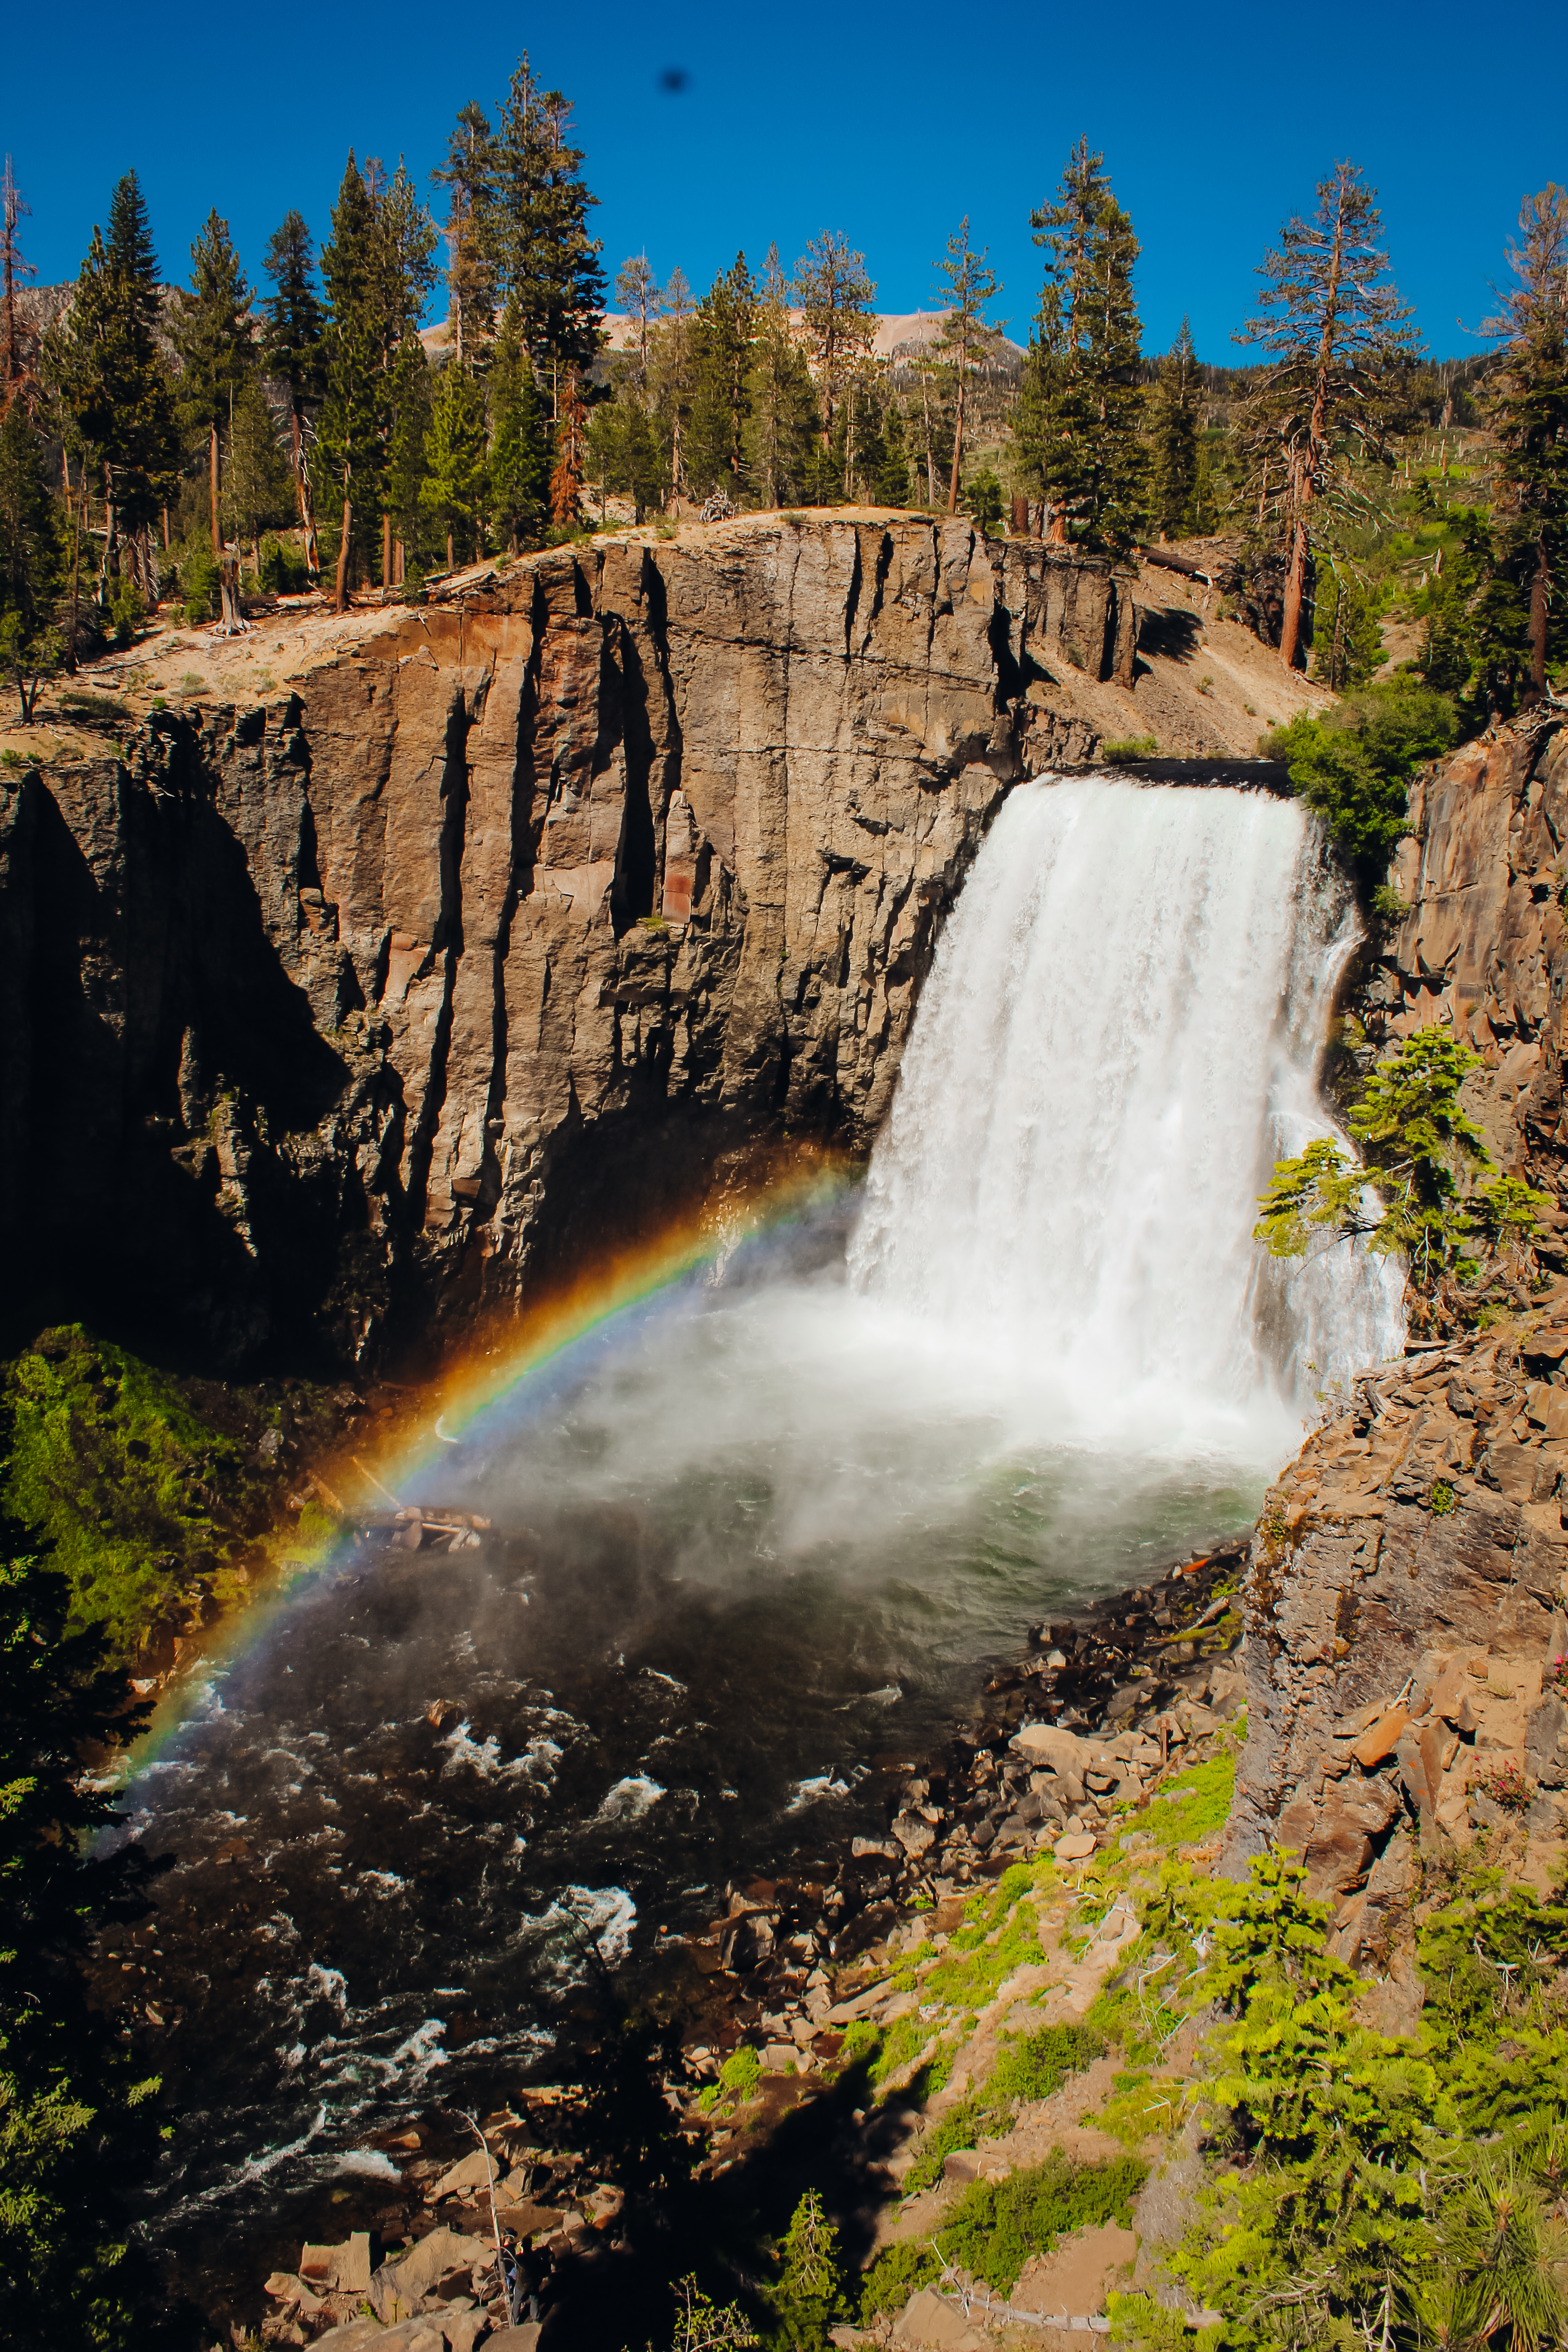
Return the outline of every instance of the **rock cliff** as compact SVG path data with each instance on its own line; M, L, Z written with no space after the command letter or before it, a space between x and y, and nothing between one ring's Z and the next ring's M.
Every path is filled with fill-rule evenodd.
M253 705L155 710L100 756L32 773L0 796L0 1122L5 1230L27 1237L31 1300L59 1313L115 1299L237 1362L278 1334L313 1331L342 1357L363 1360L401 1297L437 1322L510 1302L570 1249L654 1222L702 1191L727 1160L791 1131L863 1149L885 1109L936 934L992 814L1016 777L1092 751L1088 727L1049 707L1058 675L1131 680L1135 614L1107 564L1028 543L990 544L962 522L766 519L668 543L636 536L520 562L438 606L404 612Z
M1550 1670L1567 1648L1568 1285L1556 1278L1537 1296L1517 1287L1510 1313L1448 1348L1413 1346L1405 1365L1361 1381L1352 1410L1327 1422L1271 1492L1253 1539L1244 1591L1250 1722L1230 1836L1235 1857L1275 1837L1304 1853L1316 1890L1337 1898L1341 1951L1386 1956L1414 1890L1417 1847L1472 1834L1554 1836L1568 1815L1568 1715ZM1568 734L1537 723L1498 730L1447 761L1412 792L1413 830L1389 876L1408 908L1364 973L1356 1000L1374 1043L1434 1023L1450 1026L1483 1057L1465 1093L1500 1167L1530 1176L1552 1199L1538 1255L1550 1270L1564 1265L1563 998L1568 978L1563 902L1568 818Z

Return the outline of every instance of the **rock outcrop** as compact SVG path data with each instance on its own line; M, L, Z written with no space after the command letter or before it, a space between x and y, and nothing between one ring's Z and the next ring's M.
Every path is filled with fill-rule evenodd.
M1249 1727L1229 1836L1233 1862L1273 1838L1305 1853L1314 1889L1337 1899L1341 1950L1387 1954L1420 1850L1476 1831L1554 1832L1568 1770L1568 1707L1552 1692L1550 1667L1568 1646L1564 1474L1568 1464L1568 1286L1559 1280L1535 1299L1519 1287L1508 1322L1443 1349L1413 1346L1406 1363L1358 1382L1353 1409L1324 1424L1270 1493L1254 1537L1244 1591ZM1549 1196L1537 1255L1549 1269L1564 1265L1563 1001L1568 977L1563 903L1568 835L1568 733L1534 719L1493 732L1439 765L1412 790L1412 829L1389 874L1407 908L1355 992L1373 1046L1432 1024L1450 1028L1482 1056L1464 1092L1500 1168L1527 1176Z
M635 537L523 562L441 605L405 613L256 707L157 712L110 751L0 793L0 1186L6 1232L26 1235L38 1293L57 1312L116 1297L237 1362L277 1334L315 1332L342 1357L364 1359L401 1296L437 1320L510 1303L569 1249L653 1223L700 1192L724 1162L790 1130L862 1150L884 1112L937 931L1000 799L1016 777L1092 751L1089 730L1048 708L1055 672L1131 679L1134 609L1105 562L981 538L964 522L764 520L667 544Z
M1469 1083L1466 1098L1483 1123L1499 1163L1555 1189L1568 1136L1563 1121L1564 995L1568 989L1568 940L1562 900L1568 870L1568 731L1526 720L1468 745L1412 787L1412 836L1402 845L1388 878L1410 909L1394 932L1363 997L1373 1034L1404 1034L1434 1022L1448 1027L1482 1055L1486 1071Z
M1568 1715L1552 1669L1568 1649L1568 1284L1557 1282L1529 1318L1361 1381L1353 1411L1323 1426L1270 1492L1254 1536L1243 1592L1248 1727L1228 1837L1236 1859L1275 1839L1305 1855L1313 1892L1335 1898L1341 1954L1385 1956L1412 1892L1416 1848L1467 1842L1479 1826L1555 1835L1568 1815Z

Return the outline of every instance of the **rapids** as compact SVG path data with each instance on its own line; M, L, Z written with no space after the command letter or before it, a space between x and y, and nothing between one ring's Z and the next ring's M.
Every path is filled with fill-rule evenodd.
M452 1556L346 1551L282 1613L266 1640L209 1676L183 1730L132 1780L130 1832L168 1856L147 1995L172 2029L157 2044L177 2125L153 2222L189 2267L213 2276L235 2244L314 2210L319 2231L374 2221L389 2165L365 2140L422 2098L482 2098L549 2058L588 1935L610 1959L655 1971L667 1938L710 1917L731 1874L825 1868L850 1830L879 1825L872 1759L919 1754L1030 1621L1247 1523L1322 1386L1403 1345L1398 1280L1385 1263L1342 1250L1284 1280L1250 1242L1255 1198L1274 1156L1331 1127L1315 1089L1327 1019L1355 926L1303 811L1266 795L1092 780L1022 786L1002 808L944 934L863 1194L734 1251L601 1328L552 1370L523 1380L444 1453L425 1495L489 1515L495 1538Z

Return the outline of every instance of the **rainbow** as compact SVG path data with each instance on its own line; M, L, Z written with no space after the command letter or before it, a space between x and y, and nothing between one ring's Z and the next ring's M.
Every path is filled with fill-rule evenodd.
M374 1455L353 1440L320 1474L353 1510L381 1511L390 1497L411 1501L453 1441L470 1433L488 1413L532 1387L540 1406L586 1371L594 1355L625 1333L636 1318L673 1302L738 1249L752 1249L827 1205L857 1179L854 1164L817 1149L798 1151L736 1201L687 1213L655 1237L605 1255L558 1288L502 1321L491 1321L462 1353L424 1384ZM121 1778L132 1783L160 1763L209 1692L213 1678L266 1643L282 1622L343 1560L342 1538L307 1562L294 1562L207 1633L159 1697L151 1724L126 1754Z

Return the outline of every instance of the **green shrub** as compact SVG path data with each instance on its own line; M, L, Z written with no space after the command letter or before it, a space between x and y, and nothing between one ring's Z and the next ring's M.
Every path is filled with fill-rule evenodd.
M265 593L281 594L302 593L309 587L309 573L303 551L274 537L269 537L263 541L258 584Z
M1383 866L1407 831L1407 785L1417 766L1451 748L1458 729L1451 698L1403 676L1364 688L1317 719L1300 712L1288 725L1260 739L1262 755L1287 765L1294 793L1322 816L1336 845L1366 878Z
M219 608L219 569L209 550L195 541L181 553L177 574L180 591L184 602L185 623L194 625L216 617Z
M933 2283L941 2273L941 2261L927 2241L901 2240L885 2248L867 2270L861 2294L861 2325L867 2326L880 2314L899 2311L918 2289Z
M139 589L128 581L121 581L110 606L111 634L115 646L122 650L133 644L137 630L145 623L147 609L145 601Z
M963 499L964 508L983 533L994 533L1001 522L1005 501L1003 485L993 470L988 467L981 469L968 484Z
M760 2055L753 2044L741 2043L724 2063L721 2070L720 2082L722 2088L742 2101L754 2095L762 2072Z
M1148 2166L1130 2155L1103 2166L1076 2165L1058 2149L1043 2163L996 2183L976 2182L967 2192L942 2233L945 2257L1005 2294L1009 2293L1026 2262L1034 2254L1049 2252L1058 2237L1113 2221L1130 2225L1131 2202L1147 2177Z
M1156 756L1159 749L1157 739L1152 734L1105 740L1101 745L1101 757L1106 763L1113 765L1127 764L1141 761Z
M1072 2073L1082 2071L1105 2051L1105 2037L1091 2026L1074 2023L1049 2026L1022 2040L1006 2044L987 2087L989 2103L995 2111L1051 2097Z

